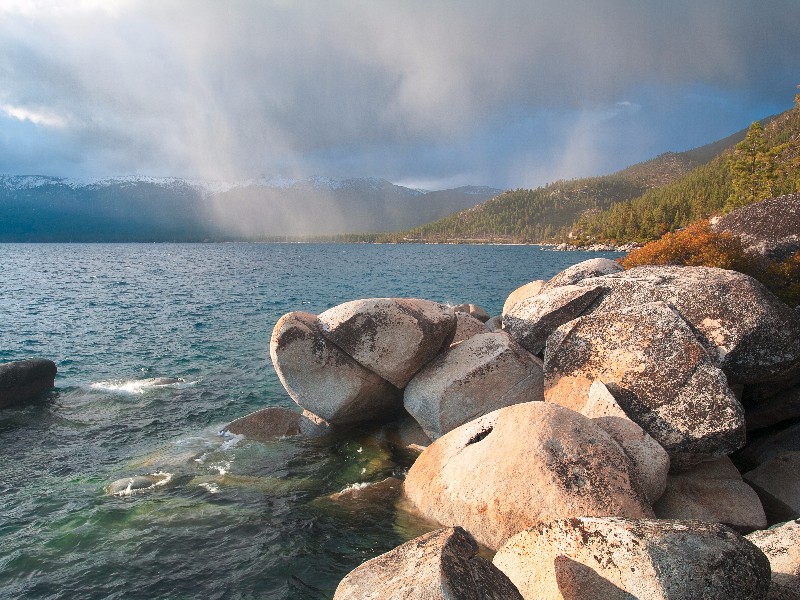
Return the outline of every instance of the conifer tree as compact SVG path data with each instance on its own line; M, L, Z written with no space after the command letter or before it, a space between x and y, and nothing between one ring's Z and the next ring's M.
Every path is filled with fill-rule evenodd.
M767 143L762 125L756 121L750 127L743 141L737 144L729 162L732 192L725 206L726 212L772 196L772 188L775 176L775 165L774 156Z

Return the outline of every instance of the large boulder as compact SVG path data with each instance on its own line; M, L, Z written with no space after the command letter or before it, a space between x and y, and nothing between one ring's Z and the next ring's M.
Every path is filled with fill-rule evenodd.
M413 378L404 391L404 405L407 412L412 415L431 439L436 439L454 428L497 409L523 402L544 400L542 361L529 353L503 331L475 335L438 356Z
M511 308L517 303L521 301L535 296L539 293L546 282L542 280L536 280L531 282L527 283L511 292L504 303L501 316L504 317Z
M662 301L631 308L592 313L563 325L548 340L544 359L546 400L581 412L586 402L591 384L598 379L604 382L626 414L665 448L674 462L691 461L697 456L705 457L729 454L745 444L744 414L742 407L729 388L724 374L712 362L691 329L678 314Z
M54 387L57 368L53 361L42 359L33 359L12 362L0 365L0 408L24 404L36 398L45 391Z
M273 364L280 380L294 401L300 406L332 424L344 424L374 420L388 420L402 410L401 392L387 381L358 363L322 335L319 321L314 315L302 312L292 312L281 317L275 326L271 337L270 352Z
M738 453L738 457L753 467L762 464L775 457L790 452L800 452L800 423L795 423L781 429L768 431L757 437L753 436L748 441L747 446Z
M601 286L590 287L565 286L552 289L516 303L503 317L503 328L525 348L534 354L538 354L544 349L548 336L561 325L578 317L606 290Z
M330 425L322 419L306 410L301 413L287 408L279 407L269 407L254 412L235 420L226 426L223 430L236 435L242 435L249 439L260 441L268 441L298 435L310 437L315 437L329 433Z
M332 308L318 315L323 335L362 365L390 382L398 388L404 388L414 375L443 349L448 347L455 333L456 319L454 311L446 305L426 300L412 299L375 298L351 301Z
M768 600L800 600L800 520L795 520L777 525L767 530L753 532L746 537L762 551L768 558L771 566L772 576Z
M565 408L541 402L531 402L500 409L453 430L434 442L419 456L409 472L404 485L405 495L425 517L447 526L462 525L481 543L496 550L512 535L541 521L582 515L623 516L635 519L653 515L636 479L637 473L629 458L615 441L591 419Z
M580 517L539 524L514 536L495 555L493 563L507 575L526 599L607 600L684 600L688 599L753 600L765 598L770 583L770 567L767 558L754 544L722 525L690 521L634 520L612 518Z
M702 463L683 473L670 475L667 481L665 492L653 506L656 516L661 519L690 520L698 520L725 524L741 532L747 532L767 527L767 519L759 497L751 487L742 480L742 476L728 457L721 457L715 460Z
M596 312L614 311L656 301L665 302L678 312L691 326L717 366L723 370L732 382L751 383L783 377L789 372L800 367L800 315L777 298L755 279L738 272L708 267L644 266L619 273L578 281L575 285L590 287L601 285L610 289L592 309Z
M478 546L469 534L459 527L436 530L406 543L357 567L342 580L336 590L333 600L391 600L404 598L424 600L522 600L522 597L506 576L488 561L478 555Z
M618 443L631 460L639 475L644 494L651 505L661 497L666 488L670 464L669 456L662 446L627 416L605 385L599 379L591 385L587 402L581 413L592 419Z
M768 516L772 522L800 517L800 450L772 456L754 469L744 474L744 478L757 492L763 504Z
M586 279L617 273L623 271L622 265L617 261L605 258L594 258L575 264L560 272L552 278L541 288L541 294L556 287L571 285Z
M769 199L747 205L712 221L713 229L720 232L729 232L740 238L747 251L776 260L783 260L800 250L800 194L795 193Z

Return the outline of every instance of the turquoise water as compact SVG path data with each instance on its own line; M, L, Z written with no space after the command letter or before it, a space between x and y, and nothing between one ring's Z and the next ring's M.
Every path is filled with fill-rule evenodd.
M269 336L276 320L291 309L318 312L344 301L365 297L421 297L449 303L474 302L496 315L509 291L530 280L547 278L569 265L601 254L548 252L525 246L258 244L132 244L18 245L0 245L0 362L36 357L54 359L59 369L55 390L33 407L0 410L0 598L330 598L340 579L355 566L425 531L426 525L391 507L340 506L325 497L348 486L405 473L410 461L372 431L354 430L323 443L296 439L262 443L223 437L217 433L229 421L265 406L295 406L278 381L269 359ZM126 497L109 496L104 488L119 478L159 472L169 474L170 482L151 491ZM184 381L158 388L146 383L152 377L177 377Z

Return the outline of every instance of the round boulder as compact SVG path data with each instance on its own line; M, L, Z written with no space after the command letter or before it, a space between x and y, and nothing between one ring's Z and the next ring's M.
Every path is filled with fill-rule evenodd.
M319 315L322 333L326 338L362 365L390 382L398 388L404 388L414 375L443 349L448 347L455 333L456 319L454 311L446 305L427 300L413 299L376 298L351 301L332 308Z
M517 303L523 300L536 296L541 290L545 283L543 280L535 280L517 288L507 297L502 310L502 316L505 316L510 309Z
M451 347L477 334L489 332L489 329L484 322L479 320L468 313L460 311L455 312L457 322L455 334L451 343Z
M270 352L273 364L281 382L294 401L300 406L332 424L344 424L375 420L389 420L402 410L401 392L378 375L362 366L329 341L322 335L318 318L309 313L293 312L282 316L275 326L271 337Z
M55 378L57 371L57 367L53 361L42 359L29 359L31 360L16 361L0 365L0 408L24 404L36 398L45 391L54 387Z
M330 426L327 422L308 411L299 412L281 407L268 407L239 418L227 425L224 430L236 435L242 435L249 439L260 441L268 441L298 435L314 437L328 433Z
M518 403L544 399L542 362L519 345L505 332L492 332L475 335L439 355L412 379L404 391L404 407L414 417L431 439L435 439L460 425L500 408Z
M497 410L451 431L432 443L417 459L409 472L404 485L405 495L423 516L448 526L461 525L481 543L495 550L514 534L541 521L584 515L622 516L634 519L653 515L636 479L637 473L630 460L616 442L590 419L568 409L543 402L529 402Z
M543 293L557 287L571 285L588 278L598 277L623 271L622 265L617 261L605 258L594 258L575 264L560 272L543 285L541 292Z

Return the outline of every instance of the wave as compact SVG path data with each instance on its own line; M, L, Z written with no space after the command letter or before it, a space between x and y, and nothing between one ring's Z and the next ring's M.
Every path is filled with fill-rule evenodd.
M199 380L190 382L181 378L169 377L156 377L158 378L123 380L120 379L96 382L89 385L89 388L93 390L129 395L144 394L150 391L167 388L172 389L184 389L196 385Z

